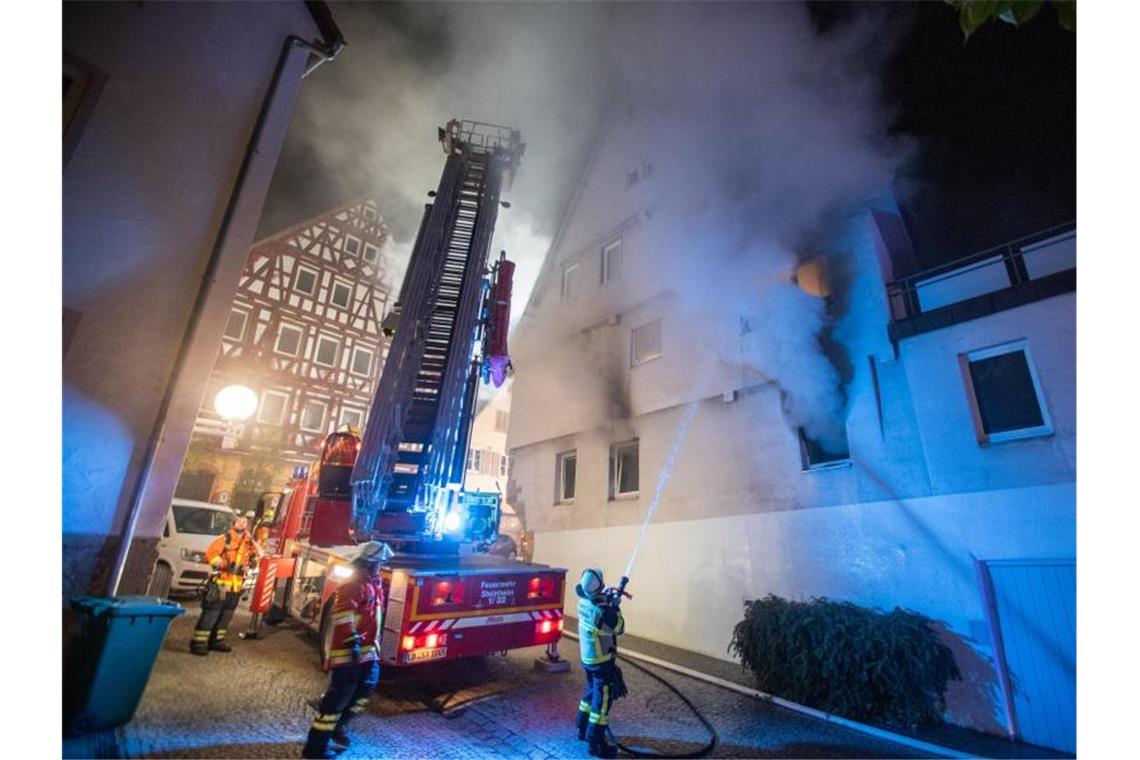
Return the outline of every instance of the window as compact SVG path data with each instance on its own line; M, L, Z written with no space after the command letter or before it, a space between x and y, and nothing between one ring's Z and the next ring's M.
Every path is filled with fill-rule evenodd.
M363 428L364 414L362 410L356 409L349 407L345 407L341 409L340 418L340 424L343 425L347 424L359 431Z
M345 240L344 247L347 252L352 255L359 255L361 242L358 238L348 235Z
M573 503L575 497L576 475L576 450L561 453L556 456L556 503Z
M602 249L601 260L601 282L604 284L612 281L620 275L621 268L622 248L622 243L621 238L607 245Z
M224 332L225 337L239 342L243 337L248 315L244 310L236 309L232 309L226 324Z
M637 496L639 488L639 440L635 440L612 446L610 453L610 477L609 496L610 500L626 497Z
M1053 431L1040 386L1026 342L1016 342L963 354L959 357L973 417L978 442L983 445L1010 440L1048 435Z
M845 430L842 436L842 440L825 444L808 436L802 427L797 429L801 455L802 468L804 471L824 469L850 464L850 455Z
M370 221L375 221L377 216L376 210L373 208L366 205L363 209L363 216L365 220Z
M482 451L478 449L472 449L469 454L468 469L476 472L480 471L482 463Z
M562 274L562 296L563 300L572 300L577 297L578 289L577 283L578 277L578 272L580 268L580 263L574 263L564 268Z
M349 285L341 282L334 282L331 293L330 299L333 304L343 309L348 309L351 303L351 289Z
M379 255L379 250L377 246L370 244L365 244L364 253L363 257L366 262L371 263L376 263Z
M499 477L507 477L508 473L508 455L502 455L499 460Z
M317 282L317 276L316 272L302 267L298 267L295 273L293 286L294 290L311 296L316 292Z
M315 400L307 400L303 408L301 416L300 427L304 430L319 432L323 432L323 428L327 409L327 403Z
M300 352L303 336L303 332L301 328L286 324L281 324L275 347L276 352L292 356L297 356Z
M285 413L289 398L288 394L275 391L266 391L263 396L260 409L258 415L258 421L263 423L276 425L281 424Z
M494 429L497 432L505 432L508 430L509 416L508 412L500 410L496 410L495 414Z
M631 331L631 367L646 363L661 356L662 352L661 327L661 320L656 320Z
M339 349L339 343L336 339L323 335L318 338L316 351L314 359L316 363L331 367L336 365L337 356Z
M370 350L357 345L354 349L351 366L351 372L356 375L369 376L371 372L372 364L374 353Z

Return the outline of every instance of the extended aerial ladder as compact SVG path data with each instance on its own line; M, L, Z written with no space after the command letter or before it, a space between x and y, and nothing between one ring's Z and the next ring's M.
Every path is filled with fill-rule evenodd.
M448 158L432 203L427 203L400 296L396 318L385 323L392 333L388 355L373 402L372 412L351 477L353 506L352 527L356 539L373 538L400 542L406 549L412 536L446 541L460 523L465 527L456 539L480 540L479 532L498 524L498 506L460 495L479 376L479 364L473 357L474 345L481 328L488 268L488 253L504 186L508 188L525 149L518 130L466 120L452 120L438 135Z

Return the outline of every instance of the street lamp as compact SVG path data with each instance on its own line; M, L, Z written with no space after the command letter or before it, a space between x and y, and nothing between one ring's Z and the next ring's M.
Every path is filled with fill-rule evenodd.
M258 404L257 394L250 388L243 385L237 384L224 387L216 395L214 399L214 409L222 418L228 421L239 422L246 420L256 411Z

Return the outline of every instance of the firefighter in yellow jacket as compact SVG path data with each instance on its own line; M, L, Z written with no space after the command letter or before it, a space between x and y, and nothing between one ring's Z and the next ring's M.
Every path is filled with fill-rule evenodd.
M581 664L586 676L585 688L579 703L577 718L578 738L589 742L589 754L595 757L608 758L616 757L618 749L607 741L606 734L612 702L627 693L621 672L616 663L617 651L617 636L624 632L624 622L619 605L621 593L618 589L606 589L601 569L587 568L575 590L579 599L578 608L579 636Z
M210 651L231 652L232 648L225 640L229 623L239 602L247 571L256 566L260 551L249 532L249 520L244 517L237 517L230 530L214 539L206 550L205 557L213 572L207 582L202 604L202 611L195 628L189 650L196 655L207 655Z

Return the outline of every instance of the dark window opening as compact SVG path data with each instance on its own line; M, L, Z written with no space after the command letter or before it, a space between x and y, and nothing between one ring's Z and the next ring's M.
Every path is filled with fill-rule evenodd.
M850 453L845 432L841 441L823 443L808 436L803 428L799 428L798 432L803 470L816 469L844 464L850 462Z

